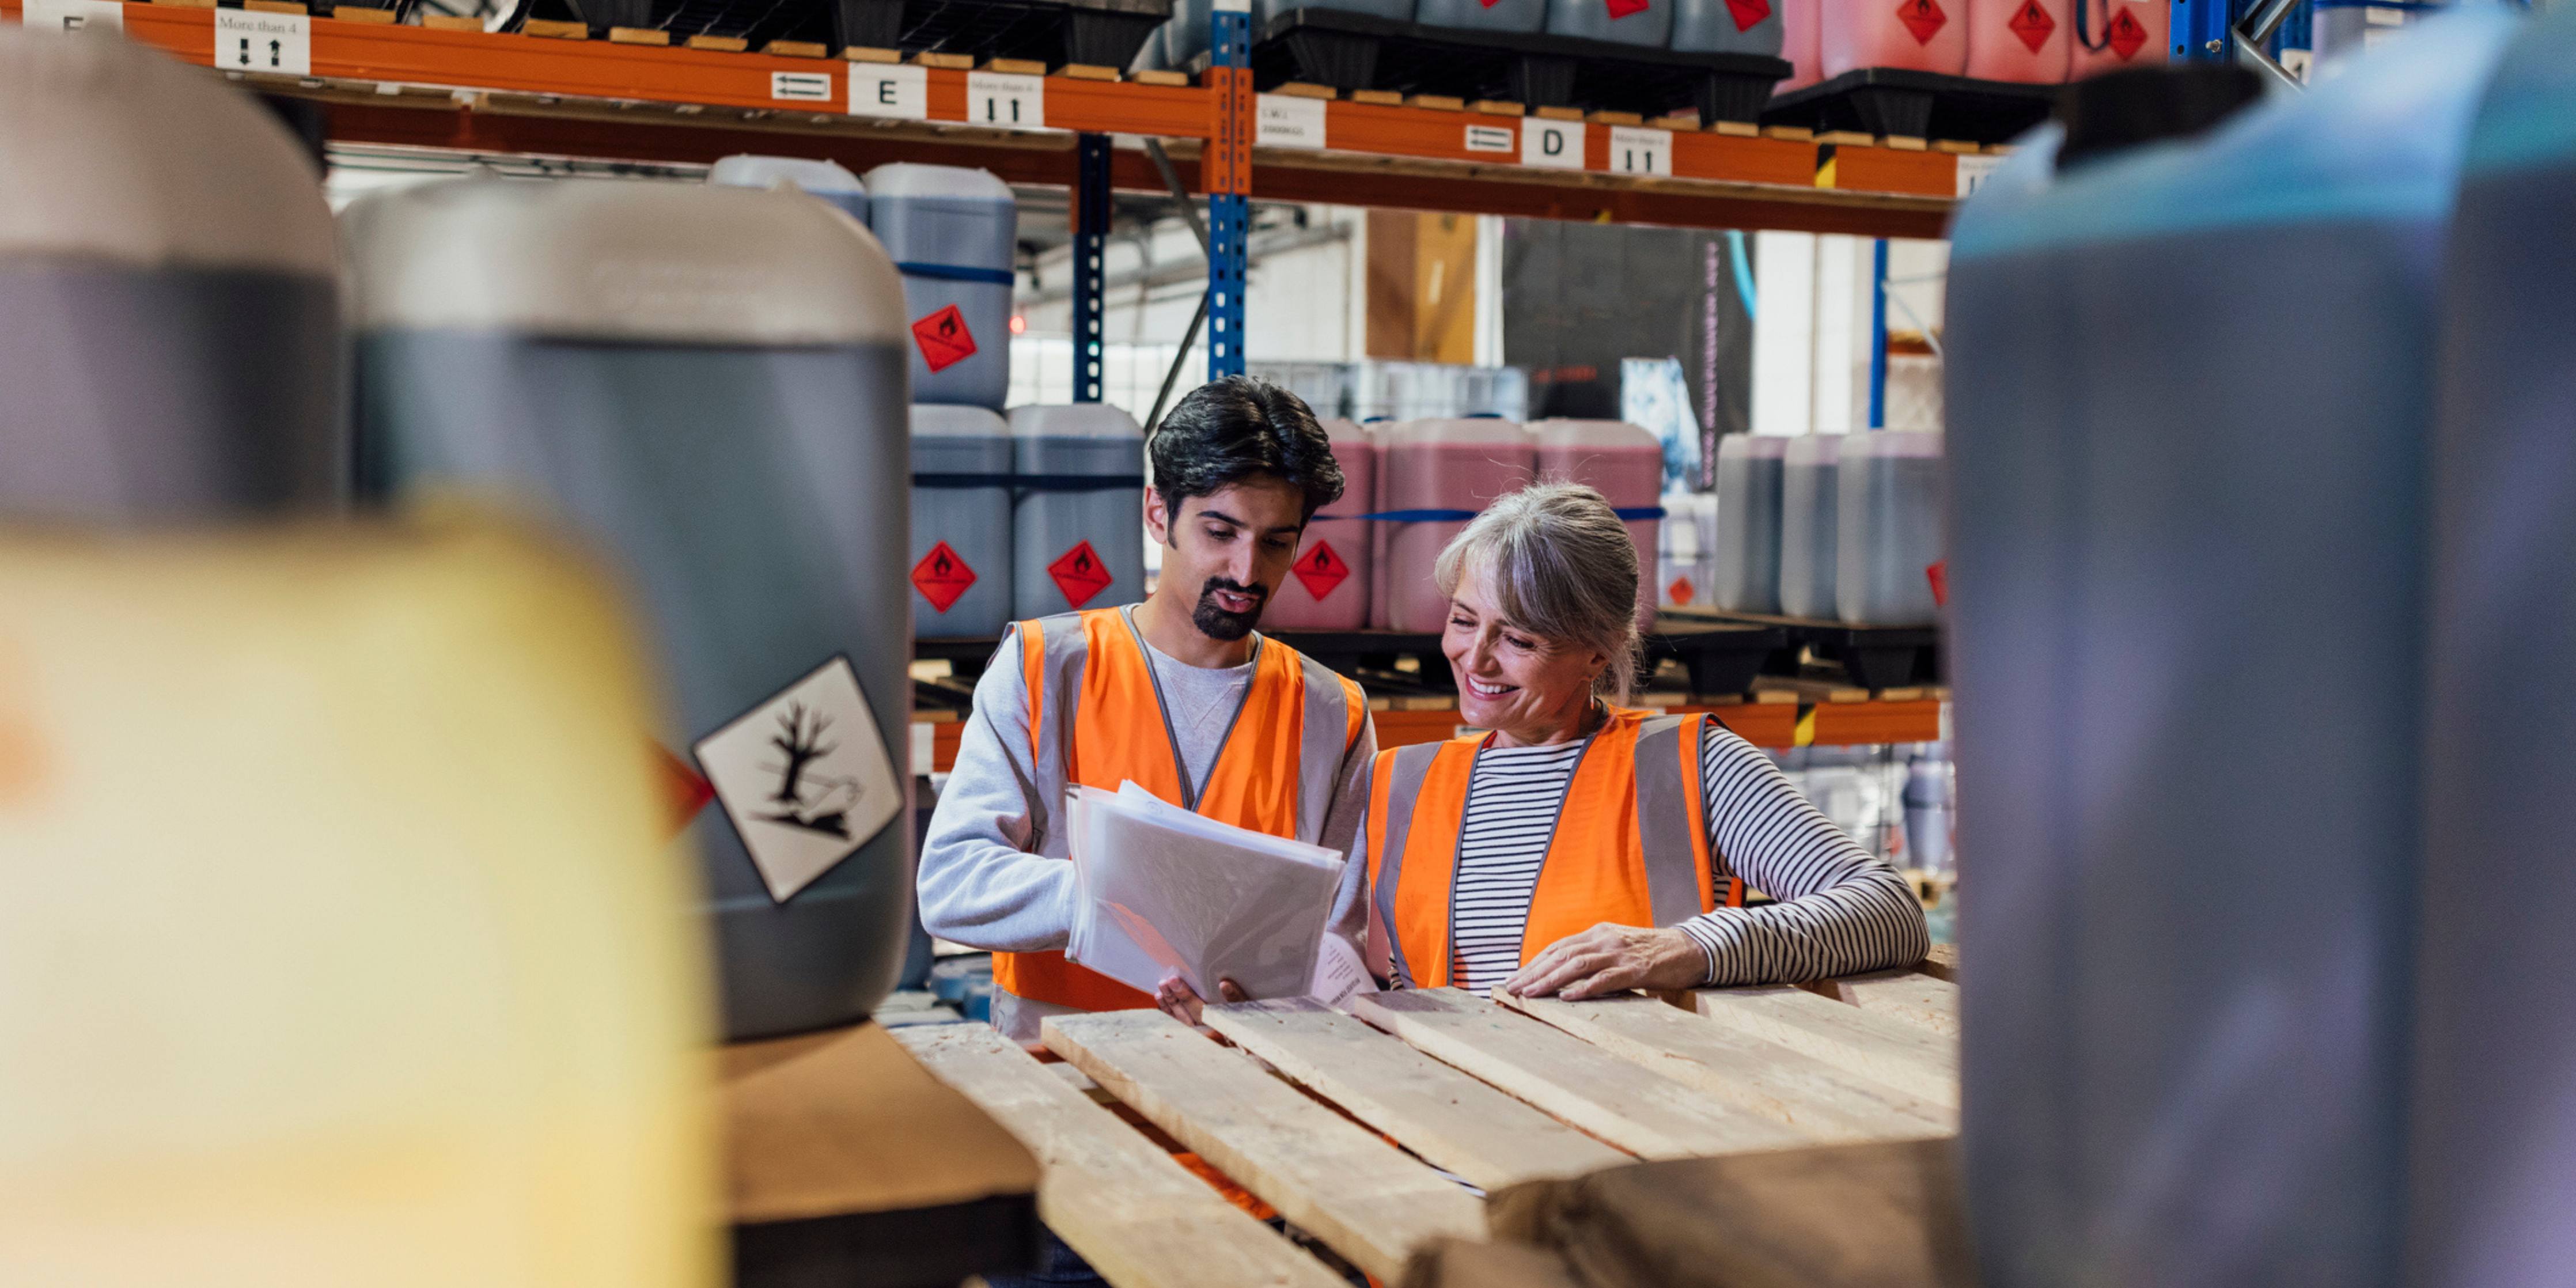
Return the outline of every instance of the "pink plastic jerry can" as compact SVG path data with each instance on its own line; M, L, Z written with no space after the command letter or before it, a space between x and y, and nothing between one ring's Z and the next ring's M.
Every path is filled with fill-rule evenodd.
M1821 12L1820 73L1826 79L1863 68L1898 68L1954 75L1965 74L1968 55L1968 0L1817 0Z
M1404 516L1376 522L1374 573L1378 583L1371 625L1405 631L1439 632L1446 623L1448 601L1434 578L1439 552L1491 501L1532 482L1535 450L1530 435L1516 422L1487 417L1406 421L1379 428L1378 511Z
M1819 60L1822 15L1821 0L1774 0L1780 6L1783 40L1780 56L1792 64L1792 75L1776 84L1775 93L1784 93L1816 83L1822 76Z
M2071 44L2070 81L2122 68L2161 65L2169 60L2171 5L2161 0L2076 0L2082 7L2083 28Z
M1595 488L1622 517L1637 553L1641 573L1636 620L1642 630L1652 628L1658 600L1654 575L1660 543L1660 519L1645 516L1660 507L1664 478L1663 444L1652 432L1630 423L1599 420L1547 419L1529 425L1535 450L1536 475L1540 480L1573 482Z
M2061 83L2067 78L2072 43L2072 16L2068 0L1964 0L1968 21L1966 74L1972 78L2024 83Z
M1374 556L1371 523L1360 517L1370 511L1375 502L1378 447L1360 426L1344 418L1320 421L1345 480L1345 495L1309 521L1287 579L1277 587L1262 617L1263 625L1281 629L1360 629L1368 624L1372 597Z

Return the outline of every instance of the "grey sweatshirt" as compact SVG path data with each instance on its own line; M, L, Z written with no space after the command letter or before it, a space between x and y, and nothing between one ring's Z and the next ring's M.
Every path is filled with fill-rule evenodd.
M1061 950L1068 940L1075 903L1075 879L1060 829L1045 838L1034 836L1028 699L1015 632L1004 640L976 686L974 706L922 848L917 883L922 922L932 935L971 947L997 951ZM1220 669L1194 667L1146 646L1171 713L1171 725L1192 784L1203 783L1254 669L1251 665ZM1340 766L1338 787L1317 844L1349 854L1364 810L1376 748L1373 722L1364 720L1359 738ZM1356 944L1366 928L1364 872L1354 863L1343 874L1329 926ZM1063 813L1059 803L1036 816L1055 819Z

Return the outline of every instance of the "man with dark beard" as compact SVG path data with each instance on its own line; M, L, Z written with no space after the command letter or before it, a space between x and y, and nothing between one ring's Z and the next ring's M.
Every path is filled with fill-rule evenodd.
M921 852L917 887L923 923L933 935L994 952L994 1026L1023 1043L1035 1043L1045 1015L1157 1006L1194 1021L1201 1001L1177 978L1152 996L1064 960L1076 899L1063 802L1075 783L1112 791L1131 780L1169 802L1223 822L1348 852L1362 811L1376 741L1359 687L1253 628L1290 570L1305 523L1344 490L1326 435L1301 399L1269 383L1237 377L1211 382L1182 399L1149 441L1143 523L1163 551L1159 584L1144 602L1017 623L976 686L974 708ZM1367 924L1357 867L1346 871L1330 925L1354 945Z

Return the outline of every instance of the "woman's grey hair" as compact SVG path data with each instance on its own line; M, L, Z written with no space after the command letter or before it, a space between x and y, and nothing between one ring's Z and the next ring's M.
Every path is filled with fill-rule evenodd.
M1444 595L1452 595L1470 565L1480 568L1506 622L1553 646L1596 649L1613 659L1596 683L1596 691L1626 702L1641 651L1636 619L1640 570L1636 548L1626 527L1602 494L1590 487L1564 482L1542 482L1498 498L1443 549L1435 565L1435 581Z

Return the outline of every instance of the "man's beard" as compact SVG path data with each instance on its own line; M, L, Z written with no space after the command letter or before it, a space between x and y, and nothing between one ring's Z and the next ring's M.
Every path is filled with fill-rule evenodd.
M1256 586L1247 586L1222 578L1210 578L1203 586L1202 593L1193 610L1193 625L1210 638L1229 642L1242 639L1254 629L1266 604L1268 591ZM1219 590L1255 596L1256 601L1249 611L1233 612L1219 607L1213 595Z

